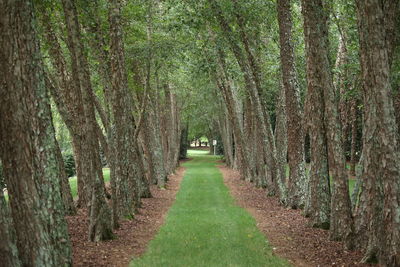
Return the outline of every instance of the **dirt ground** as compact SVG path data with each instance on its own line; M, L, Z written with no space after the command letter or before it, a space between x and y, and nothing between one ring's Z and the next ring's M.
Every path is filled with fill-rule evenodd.
M83 210L79 211L77 216L71 216L67 218L71 240L73 248L73 266L97 267L108 266L126 267L133 257L138 257L144 253L150 240L154 237L160 227L163 223L167 212L173 203L184 173L184 167L179 167L176 171L175 175L171 175L165 189L160 189L155 186L151 186L151 191L154 198L143 199L142 207L133 220L128 220L122 221L118 230L114 231L116 238L113 240L95 243L88 241L88 219Z
M295 266L373 266L378 267L375 265L359 264L362 257L362 253L358 251L347 251L340 242L330 241L328 237L328 231L307 226L308 219L302 216L300 210L287 209L280 205L277 198L271 197L266 197L265 190L255 188L251 183L241 180L238 172L220 164L219 168L223 175L225 184L227 185L237 204L247 210L256 220L258 228L264 233L273 249L274 253L289 260Z

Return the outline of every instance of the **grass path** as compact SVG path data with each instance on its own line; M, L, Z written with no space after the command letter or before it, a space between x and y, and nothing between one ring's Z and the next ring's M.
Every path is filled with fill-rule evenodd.
M168 213L166 221L154 239L150 242L147 252L141 258L133 260L130 266L231 266L289 266L287 261L272 255L272 250L262 233L257 229L255 221L245 210L235 205L233 199L223 181L221 173L215 166L217 157L206 155L207 151L189 151L189 155L194 159L183 164L187 169L175 202Z

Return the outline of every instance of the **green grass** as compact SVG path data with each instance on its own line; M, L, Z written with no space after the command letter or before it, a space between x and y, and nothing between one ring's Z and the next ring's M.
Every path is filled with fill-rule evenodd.
M272 255L272 250L264 236L257 228L255 220L243 209L235 205L232 197L223 182L221 172L215 167L218 157L207 155L208 151L189 151L190 156L194 159L183 164L187 169L175 202L168 213L166 221L154 239L150 242L147 252L140 258L133 260L130 266L231 266L290 266L287 261Z
M69 179L69 183L71 188L71 192L74 199L75 198L77 197L77 177L75 176L70 178ZM104 181L107 182L110 180L110 169L108 168L103 168L103 171Z

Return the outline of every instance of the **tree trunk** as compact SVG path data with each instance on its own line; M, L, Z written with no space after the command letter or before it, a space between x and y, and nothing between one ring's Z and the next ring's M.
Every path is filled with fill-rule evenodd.
M189 124L187 123L185 123L182 128L181 132L180 143L180 150L179 159L186 159L187 157L187 153L189 142L188 144ZM160 143L160 147L161 149L161 145Z
M352 239L353 225L348 184L348 177L346 169L346 164L341 133L340 119L336 102L335 101L335 94L329 62L328 56L329 52L327 20L328 14L322 0L302 0L302 10L304 18L304 29L306 45L307 59L307 68L308 88L316 94L320 94L323 109L324 119L324 123L328 148L329 172L332 177L333 182L331 204L330 229L330 237L334 240L345 240L348 247L352 247ZM321 114L314 114L321 117Z
M15 232L13 225L13 223L8 204L4 197L3 188L0 188L0 241L1 239L0 246L0 257L4 266L17 267L21 266L21 263L18 257L18 251L16 243Z
M278 178L282 180L283 175L277 165L276 145L268 112L267 107L263 102L263 90L261 86L261 69L257 60L252 51L252 50L245 26L245 22L244 18L240 12L240 6L237 0L233 0L237 22L240 30L240 38L245 50L245 54L242 54L241 48L237 45L235 43L232 37L232 31L222 15L222 13L218 13L218 17L221 27L223 28L231 46L232 50L243 73L247 90L248 90L255 108L255 115L260 125L262 137L265 143L263 147L264 151L264 159L267 161L264 165L266 169L266 180L271 182L270 188L267 188L268 195L275 195L276 191L275 185Z
M225 56L222 50L217 46L216 48L218 57L217 62L218 65L217 70L217 74L214 78L217 86L220 90L225 102L229 119L231 121L234 135L235 153L235 160L237 169L239 169L242 179L244 179L247 177L248 180L252 180L254 176L254 159L250 156L251 154L248 147L244 142L245 139L243 127L240 121L240 116L238 112L238 104L235 98L232 87L230 83L228 73L227 75L226 69Z
M85 124L85 116L83 108L82 95L80 89L73 85L73 81L69 77L70 75L66 69L67 63L62 53L62 49L51 23L51 18L49 15L53 10L42 4L38 4L37 8L40 12L40 21L44 29L44 39L48 46L51 62L57 74L48 78L47 83L58 110L67 126L72 139L78 182L78 198L77 207L87 207L89 200L89 186L91 174L90 173L90 167L84 155L86 151L84 139L84 133L81 126Z
M209 0L209 2L226 39L227 39L231 49L234 54L237 61L243 74L246 86L246 89L251 97L255 110L255 115L260 124L265 145L264 151L268 151L268 153L263 156L268 159L269 170L271 170L270 176L272 180L274 180L281 175L274 173L277 171L276 166L276 151L274 139L269 121L269 117L264 114L265 111L262 105L260 97L261 97L261 92L258 78L260 74L256 63L249 47L248 41L243 28L243 22L241 17L238 17L239 25L241 29L241 40L246 49L246 56L243 52L241 47L236 42L233 37L233 31L223 16L221 8L214 0ZM249 171L253 172L252 167Z
M112 89L112 111L114 119L115 131L115 173L116 195L112 202L117 202L117 210L113 210L114 225L119 217L131 218L135 212L136 205L140 205L137 201L139 199L139 189L136 185L141 185L141 179L144 174L140 168L142 159L138 157L138 146L135 137L135 121L133 115L133 99L128 87L128 83L125 62L125 55L123 41L123 33L121 25L121 1L117 0L110 0L109 9L110 37L111 44L110 45Z
M93 99L93 92L90 79L90 73L88 67L87 57L84 51L81 35L80 25L78 19L78 15L74 1L64 0L62 1L68 38L67 43L71 56L73 87L76 92L81 92L82 97L83 109L85 116L85 122L81 125L83 132L81 144L84 152L80 157L86 163L85 167L89 168L90 180L85 182L85 192L89 194L90 205L89 209L90 213L89 238L92 241L96 241L110 239L112 236L111 217L111 213L105 199L104 182L101 163L99 142L96 130L96 122Z
M280 173L284 174L276 181L276 186L279 191L280 202L286 204L287 202L287 193L286 174L286 170L288 147L288 134L287 123L286 119L288 115L287 109L285 104L286 102L285 89L282 84L277 101L276 112L276 122L275 135L277 154L278 166L280 169Z
M282 74L282 79L285 91L287 124L287 139L289 174L288 181L288 200L286 204L292 207L302 207L305 203L306 179L304 156L304 137L302 123L302 113L300 103L300 89L298 84L295 66L295 60L294 49L292 41L292 27L291 4L291 0L278 0L277 4L280 40L280 51Z
M366 200L365 204L366 212L362 214L361 222L367 222L366 226L368 242L367 252L364 261L368 261L378 258L379 262L387 266L400 266L400 221L399 217L400 211L400 153L396 135L397 131L391 94L389 48L386 43L385 18L383 7L385 1L379 0L358 0L357 4L361 54L361 61L364 93L365 121L363 145L363 177L365 186L362 195Z
M351 116L351 138L350 167L350 175L355 177L356 173L356 169L357 159L356 155L357 141L357 100L353 99L350 104L351 106L350 110Z
M2 52L0 56L1 65L0 70L1 84L0 95L0 157L3 164L3 171L6 181L20 259L22 266L71 266L71 250L64 213L60 184L60 172L56 152L55 134L52 122L48 93L45 83L39 44L34 26L36 25L31 1L11 1L1 0L0 5L0 48Z
M146 144L149 148L149 154L151 165L148 167L151 168L151 173L153 174L152 181L160 187L164 187L165 185L167 175L164 167L163 158L164 153L163 148L161 141L161 136L159 124L156 115L156 111L150 109L145 115L145 119L143 122L144 139Z

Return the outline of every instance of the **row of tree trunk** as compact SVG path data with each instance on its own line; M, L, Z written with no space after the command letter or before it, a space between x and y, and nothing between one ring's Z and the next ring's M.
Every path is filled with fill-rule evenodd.
M0 20L1 74L0 105L0 154L9 200L5 200L2 188L0 194L0 256L7 266L71 266L71 249L65 216L76 214L76 206L86 210L89 218L89 241L110 240L121 219L129 219L135 215L142 197L151 197L150 183L164 188L168 176L177 168L180 152L181 135L188 135L181 129L179 104L176 95L164 78L163 84L151 82L160 78L151 76L155 69L151 64L154 60L149 53L144 79L138 70L134 72L136 85L144 90L135 96L129 84L122 29L120 0L110 0L108 4L108 18L109 32L103 32L105 28L97 15L99 11L96 0L90 4L84 15L88 19L84 24L80 22L81 16L74 1L62 0L62 7L46 2L37 2L33 10L32 1L22 0L17 1L1 0ZM60 149L55 136L50 105L50 94L70 133L77 171L78 189L78 201L74 204ZM94 90L88 53L89 49L100 63L98 71L103 83L103 98L99 98ZM100 151L105 153L111 175L110 180L111 195L107 192L102 170ZM83 38L82 31L93 33L93 40L87 42ZM105 47L107 43L105 36L109 36L109 50ZM48 61L43 61L43 53L47 55ZM151 43L151 30L147 40ZM43 42L41 48L38 36Z
M236 0L231 1L234 8L235 30L231 26L217 1L208 0L219 29L218 35L209 28L209 37L213 41L215 55L210 56L209 63L214 61L215 71L210 72L223 100L223 114L219 115L218 129L223 141L225 158L228 165L239 170L243 178L267 189L267 194L278 196L282 204L289 207L303 209L312 226L329 229L331 239L344 241L347 247L365 250L365 263L377 260L386 266L398 266L400 262L400 211L399 200L400 194L398 133L390 83L390 69L394 38L393 22L400 13L398 1L387 2L379 0L357 1L357 6L360 42L361 85L364 104L362 156L359 163L360 173L352 202L349 190L349 175L346 169L345 142L351 138L350 174L355 175L357 127L357 100L347 100L345 96L347 73L343 72L334 75L329 60L329 5L323 0L305 0L301 2L303 16L307 74L307 92L303 111L295 64L295 56L292 36L293 26L290 0L277 0L277 9L280 38L282 85L276 101L276 121L273 135L270 118L263 100L263 91L260 85L262 80L260 66L245 28L246 23ZM231 53L240 68L244 83L243 98L238 97L238 90L230 73L227 53ZM346 32L342 32L335 67L339 68L347 64ZM306 175L305 152L305 135L309 135L311 155L309 175ZM227 42L228 50L221 47L220 42ZM288 167L290 175L286 175L286 163ZM341 96L338 103L338 92Z

